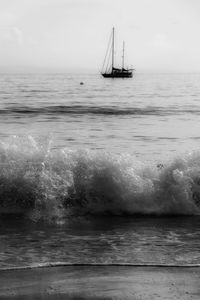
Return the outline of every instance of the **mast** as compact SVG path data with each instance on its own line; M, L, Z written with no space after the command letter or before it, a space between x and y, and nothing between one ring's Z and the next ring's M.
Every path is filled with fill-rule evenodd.
M114 64L114 28L113 26L112 33L112 70L113 72Z
M122 69L124 69L124 52L125 46L125 42L123 40L123 46L122 59Z

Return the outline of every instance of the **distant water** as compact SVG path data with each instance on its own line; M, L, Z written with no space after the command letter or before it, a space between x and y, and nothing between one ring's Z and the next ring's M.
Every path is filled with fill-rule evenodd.
M0 268L62 262L67 263L122 263L145 264L200 264L200 153L199 148L200 130L200 74L137 74L131 79L104 79L97 75L37 74L0 74L0 81L0 231Z

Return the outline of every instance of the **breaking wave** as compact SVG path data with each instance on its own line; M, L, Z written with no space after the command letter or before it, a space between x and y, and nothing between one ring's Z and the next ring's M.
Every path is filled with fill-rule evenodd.
M174 214L193 215L200 213L200 152L195 152L176 158L168 163L156 165L141 162L134 157L126 154L116 155L101 151L79 150L71 150L67 148L52 150L50 142L40 142L30 137L13 137L10 141L0 143L0 213L22 213L34 221L43 220L61 222L72 216L83 215L132 215L137 214L170 215Z

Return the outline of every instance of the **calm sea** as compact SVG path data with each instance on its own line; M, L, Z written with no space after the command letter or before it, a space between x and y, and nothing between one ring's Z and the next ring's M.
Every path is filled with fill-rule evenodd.
M200 264L200 155L199 147L200 137L200 74L168 74L136 73L132 79L105 79L97 75L75 74L0 74L0 81L0 268L5 268L55 263L150 264L179 265Z

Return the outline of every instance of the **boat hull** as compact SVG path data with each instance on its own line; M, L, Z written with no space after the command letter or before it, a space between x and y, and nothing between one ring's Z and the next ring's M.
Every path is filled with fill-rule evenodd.
M102 76L106 78L132 78L133 76L132 72L128 72L126 73L102 73Z

